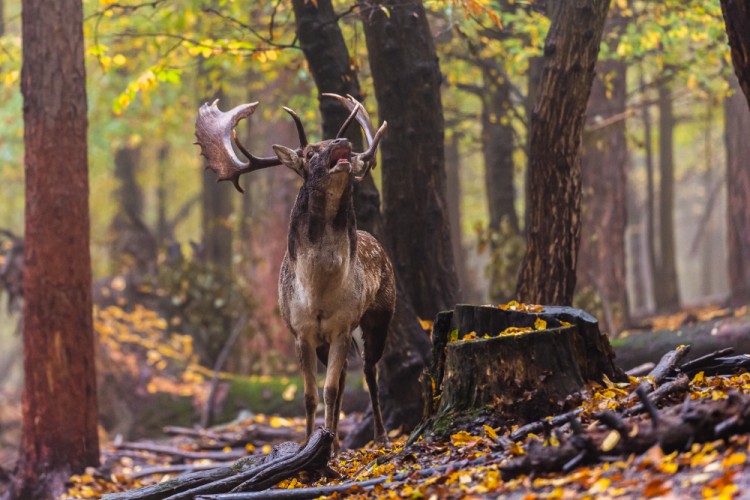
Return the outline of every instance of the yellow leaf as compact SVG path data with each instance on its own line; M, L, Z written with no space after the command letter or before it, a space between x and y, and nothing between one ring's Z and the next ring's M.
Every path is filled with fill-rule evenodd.
M295 384L289 384L285 389L282 394L282 398L286 401L293 401L297 391L297 385Z
M605 438L601 444L600 449L604 452L608 452L612 450L619 442L621 437L619 432L613 429Z
M464 336L462 340L467 341L472 340L476 340L479 338L476 332L474 331L473 331L468 334Z
M725 467L730 467L734 465L740 465L746 463L746 454L741 452L737 452L724 459L722 465Z
M497 432L491 427L487 425L483 425L483 428L487 436L492 439L497 439L498 437Z
M419 322L423 330L427 331L431 330L433 325L433 321L428 320L424 320L420 318Z
M593 486L589 489L588 494L596 494L605 492L611 483L611 480L606 478L601 478L595 482Z
M534 323L534 326L535 330L542 330L546 329L547 325L547 322L541 318L537 317Z
M274 428L287 427L291 426L291 421L285 418L277 416L270 416L269 423L270 427Z
M454 446L459 447L464 446L471 443L479 441L481 438L474 436L470 434L466 431L461 431L451 436L451 441Z

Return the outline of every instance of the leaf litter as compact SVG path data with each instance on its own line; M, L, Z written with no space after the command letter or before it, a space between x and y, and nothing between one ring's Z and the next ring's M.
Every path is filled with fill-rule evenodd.
M275 488L290 489L331 485L377 478L388 478L383 482L366 490L354 488L346 493L336 493L327 498L483 498L487 495L520 499L607 498L735 498L739 496L750 444L747 433L724 439L692 444L687 450L666 453L656 444L640 455L632 454L574 468L568 472L526 475L504 480L502 469L508 462L529 452L530 447L540 446L550 450L560 446L559 438L549 432L547 436L531 433L516 443L508 437L518 427L498 428L486 419L478 419L472 427L457 430L444 437L419 438L407 446L407 435L394 435L387 447L368 446L358 450L343 450L329 464L343 477L339 479L311 478L303 475L280 482ZM104 451L103 466L72 477L66 498L98 498L105 493L120 492L172 478L177 472L159 472L157 467L173 466L177 462L173 456L144 452L125 453L111 444ZM590 386L578 413L582 426L590 428L596 425L596 416L603 410L614 411L638 404L630 395L647 377L631 377L628 383L616 383L606 380L604 384ZM750 373L727 376L709 376L699 373L690 380L689 395L691 400L717 400L729 398L730 393L750 395ZM278 428L303 426L303 420L257 415L216 431L206 431L207 436L225 436L232 431L241 434L240 427L252 424ZM210 448L211 440L180 437L173 438L170 444L186 451ZM270 450L270 443L250 442L240 446L220 448L227 453L240 448L249 454L261 454ZM229 462L215 459L180 459L185 466L199 468ZM612 451L623 437L616 431L610 431L601 444L602 452ZM631 433L647 425L649 415L638 415ZM157 472L148 476L141 475L149 467ZM558 435L562 438L573 432L567 428ZM425 475L419 472L435 468L435 473ZM214 438L213 446L222 445Z

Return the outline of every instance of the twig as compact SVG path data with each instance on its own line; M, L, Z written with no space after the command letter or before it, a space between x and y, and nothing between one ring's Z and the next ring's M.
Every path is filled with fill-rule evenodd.
M682 374L676 379L662 385L648 395L648 398L652 403L657 404L670 395L687 391L689 387L689 376ZM637 404L627 409L623 413L624 416L631 416L640 413L646 409L641 402Z
M530 423L520 427L510 434L510 439L514 441L519 441L526 438L529 434L533 433L535 434L544 430L546 424L552 428L561 426L569 422L571 416L578 416L583 410L579 408L570 412L552 417L551 419L546 419Z
M212 378L210 383L210 387L206 402L201 413L201 426L206 429L213 424L215 409L216 397L219 381L219 375L234 345L247 324L247 315L243 314L238 320L234 326L230 335L218 356L214 365Z
M651 418L652 424L655 429L659 427L660 423L660 419L657 408L655 406L649 399L647 390L641 385L636 389L636 393L640 400L644 408L647 412Z
M680 372L692 374L697 373L703 367L713 361L717 358L732 354L734 353L734 348L729 347L705 355L687 362L680 366Z

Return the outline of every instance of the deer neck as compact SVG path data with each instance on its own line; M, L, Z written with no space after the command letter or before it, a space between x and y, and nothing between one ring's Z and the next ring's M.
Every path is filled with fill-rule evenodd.
M320 288L336 287L353 272L356 255L356 219L354 213L352 188L347 178L347 184L342 191L334 186L302 186L292 211L288 241L288 256L298 278L305 286Z

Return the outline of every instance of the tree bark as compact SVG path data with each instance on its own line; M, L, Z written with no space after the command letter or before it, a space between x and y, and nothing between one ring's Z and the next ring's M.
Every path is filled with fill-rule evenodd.
M728 35L734 69L748 104L750 107L750 4L745 0L721 0L722 13L725 21L726 30Z
M23 61L21 85L24 101L24 133L26 176L26 210L24 272L24 356L23 431L19 460L10 498L53 498L61 493L70 474L99 463L92 315L87 149L87 113L82 21L83 16L81 0L63 0L51 3L40 0L24 0L22 21Z
M384 227L391 240L395 269L418 315L423 318L432 318L441 310L453 307L458 300L459 290L452 251L449 220L446 207L446 177L444 163L444 123L440 93L441 76L432 36L422 3L418 0L378 0L361 12L380 118L389 122L388 131L381 145L383 176Z
M438 434L450 429L452 423L466 416L476 420L478 411L489 411L493 416L519 423L535 420L562 411L568 396L581 389L586 381L602 381L605 376L612 380L625 380L624 373L613 363L614 353L605 334L600 333L596 319L583 311L567 307L546 306L539 312L508 311L489 306L458 305L454 311L441 313L433 329L434 358L429 373L430 401L439 401L434 407L435 415L424 423ZM510 327L528 328L529 332L506 335L500 334ZM541 319L546 324L534 332ZM477 338L466 339L469 334Z
M461 182L460 177L461 165L460 146L459 142L460 136L455 130L446 142L446 177L447 183L446 198L448 215L449 219L453 254L455 258L456 272L460 287L466 297L472 287L470 281L469 272L467 268L466 257L463 247L462 240L461 213Z
M119 183L114 195L118 208L111 225L112 237L111 260L119 266L132 269L141 276L155 271L157 255L156 243L144 221L143 204L143 192L137 181L137 175L140 159L140 147L134 146L122 146L115 151L115 176Z
M646 171L646 203L644 216L645 218L645 242L647 262L647 275L650 279L652 297L655 304L655 294L657 265L656 254L655 219L656 215L655 190L653 149L652 134L652 125L649 105L642 106L642 117L644 132L645 165ZM640 83L642 87L645 87L645 82L642 70Z
M671 92L666 83L658 87L659 129L659 167L660 171L659 190L659 245L658 260L655 275L655 302L657 311L668 311L677 310L680 306L678 279L676 265L674 215L674 173L673 136L675 123L672 104Z
M730 289L730 303L737 306L750 302L750 140L750 112L741 94L738 81L732 75L730 85L735 92L725 99L724 141L725 139L727 169L726 173L727 205L728 267Z
M422 404L418 377L427 362L429 351L429 343L417 320L416 314L403 287L401 277L397 275L398 289L396 310L391 324L383 358L379 364L379 380L381 407L385 425L388 429L400 427L410 431L418 422L422 411ZM326 93L349 94L361 100L361 92L357 74L351 66L349 53L337 22L330 0L318 0L317 5L303 0L293 0L298 36L320 94ZM370 175L363 182L355 185L355 207L358 228L368 231L382 242L393 258L391 241L383 230L383 223L380 211L380 196ZM348 115L347 111L333 99L320 98L320 107L323 123L323 135L324 139L333 138ZM344 447L359 447L372 439L372 424L369 417L345 439ZM361 131L356 124L349 127L346 134L357 151L363 147Z
M528 200L529 225L527 232L527 249L521 265L517 287L517 295L523 302L568 305L572 302L576 279L576 266L580 234L581 177L580 148L585 119L586 104L589 96L609 2L605 0L578 0L565 2L554 2L549 5L551 25L544 49L545 67L531 119Z
M514 149L514 132L510 120L511 103L509 82L489 69L484 69L484 84L483 88L481 121L482 125L482 144L485 167L485 179L491 230L498 231L503 220L507 221L514 232L519 232L519 224L515 208L514 169L513 153Z
M598 74L593 83L587 111L589 125L595 129L585 135L582 165L583 205L579 266L577 271L578 289L589 286L599 295L602 302L612 309L615 330L627 322L628 312L625 257L625 233L627 217L626 193L627 187L626 170L628 162L625 121L621 120L604 128L596 129L597 121L626 112L626 63L619 61L608 61L598 63Z

